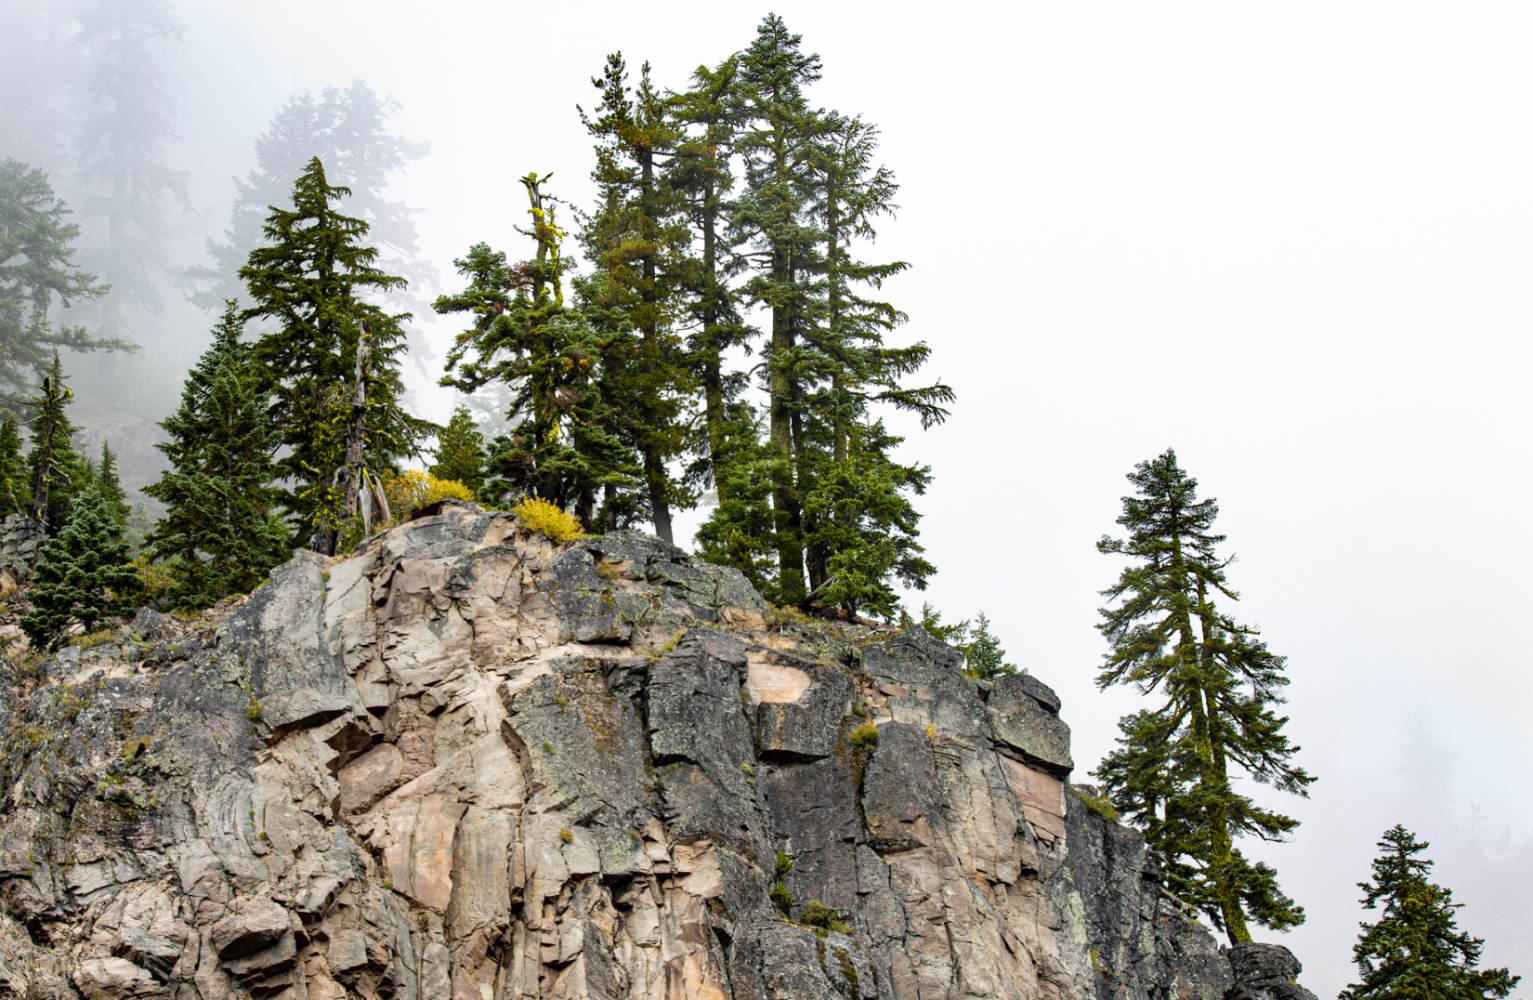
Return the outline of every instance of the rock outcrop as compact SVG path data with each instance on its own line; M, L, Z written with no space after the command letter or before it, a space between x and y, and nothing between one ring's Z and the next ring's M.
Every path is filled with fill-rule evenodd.
M737 572L700 563L646 535L616 534L556 547L504 515L449 502L368 541L347 559L298 556L240 606L186 624L145 611L114 643L9 663L0 705L0 995L55 998L503 1000L956 1000L960 997L1221 1000L1236 984L1230 959L1184 907L1160 888L1140 836L1098 815L1070 786L1069 734L1053 691L1026 674L989 684L961 676L958 653L918 632L778 620ZM1264 951L1247 963L1263 979L1241 997L1295 1000L1287 967Z

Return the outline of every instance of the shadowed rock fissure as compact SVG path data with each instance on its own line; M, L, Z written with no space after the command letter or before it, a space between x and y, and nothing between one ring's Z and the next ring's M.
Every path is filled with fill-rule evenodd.
M1222 1000L1228 992L1303 1000L1292 955L1272 945L1229 954L1159 885L1139 834L1103 820L1070 791L1069 732L1053 692L1030 675L980 683L961 676L959 654L923 634L828 623L767 626L765 604L737 572L701 563L648 536L626 532L555 547L505 515L449 503L334 560L300 554L248 599L188 625L145 611L114 643L6 664L0 714L0 996L69 998L495 1000L956 1000L960 997Z

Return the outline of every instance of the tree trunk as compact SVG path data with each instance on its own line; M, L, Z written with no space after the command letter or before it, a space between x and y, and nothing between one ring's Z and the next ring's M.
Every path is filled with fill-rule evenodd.
M644 465L652 511L653 523L657 537L669 544L674 544L672 522L667 495L667 478L664 462L653 448L645 447L644 452Z
M365 376L370 367L371 336L369 328L364 323L355 354L355 372L352 390L345 455L345 474L343 511L348 519L357 516L361 507L361 496L365 458L366 413L367 407Z
M709 450L709 459L716 495L720 503L726 498L720 475L720 465L725 448L725 421L720 340L718 332L719 310L716 298L719 286L717 271L717 206L714 202L714 188L711 176L704 187L703 240L703 256L704 278L707 298L703 311L703 346L702 381L705 403L705 420Z

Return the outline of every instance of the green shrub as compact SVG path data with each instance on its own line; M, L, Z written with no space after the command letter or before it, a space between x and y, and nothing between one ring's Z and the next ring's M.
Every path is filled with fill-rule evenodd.
M852 929L845 921L843 912L824 906L818 899L807 902L801 909L796 922L816 929L823 937L825 932L832 932L851 935Z
M855 749L862 750L872 749L878 745L880 734L878 727L869 721L858 726L852 733L850 739L851 744Z

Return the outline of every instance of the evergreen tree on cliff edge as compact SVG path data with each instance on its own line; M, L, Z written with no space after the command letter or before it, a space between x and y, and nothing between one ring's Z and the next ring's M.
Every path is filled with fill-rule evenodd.
M362 298L404 287L406 280L377 268L378 249L363 242L369 231L366 221L342 214L334 204L351 192L327 182L323 164L314 157L293 187L292 209L273 208L264 230L269 244L253 250L240 274L254 303L239 318L267 318L279 325L256 341L255 356L273 396L269 417L290 450L279 462L279 473L297 484L284 501L305 528L316 551L334 555L344 529L356 518L375 477L418 449L432 425L403 411L401 400L404 388L399 369L409 314L391 314Z
M35 648L56 649L71 634L90 633L103 618L132 614L133 596L142 589L142 583L131 565L122 524L115 519L93 484L76 495L64 530L44 544L28 597L34 609L20 620L20 627Z
M1358 884L1366 892L1361 905L1372 911L1384 902L1384 914L1376 924L1365 924L1353 952L1363 980L1341 992L1338 1000L1503 1000L1521 979L1504 968L1477 970L1484 941L1457 929L1454 911L1462 905L1453 903L1451 891L1427 880L1432 862L1417 856L1429 846L1397 823L1377 845L1383 853L1372 862L1373 881Z
M1234 838L1251 834L1275 842L1298 826L1298 820L1264 809L1231 787L1231 766L1278 790L1303 795L1314 778L1290 762L1298 750L1281 731L1288 720L1272 711L1285 685L1284 658L1270 652L1255 629L1238 623L1215 605L1215 598L1239 599L1226 580L1227 559L1215 551L1226 537L1210 532L1219 509L1215 500L1197 500L1197 482L1181 469L1173 450L1139 465L1128 477L1137 494L1124 498L1119 524L1128 530L1128 539L1102 538L1098 551L1130 557L1117 583L1102 593L1109 601L1098 627L1111 644L1097 686L1131 684L1163 704L1122 719L1119 746L1095 772L1118 808L1144 828L1148 845L1162 855L1167 888L1205 913L1235 943L1249 941L1248 920L1279 930L1302 923L1304 910L1281 892L1273 868L1248 861L1234 845Z
M143 491L166 504L166 513L146 539L150 558L172 562L178 580L169 597L182 609L201 608L259 585L273 567L289 558L290 531L275 509L279 498L272 455L281 440L266 420L266 397L251 346L240 341L243 326L231 301L214 333L214 343L187 376L179 409L161 424L170 440L157 445L173 466Z

